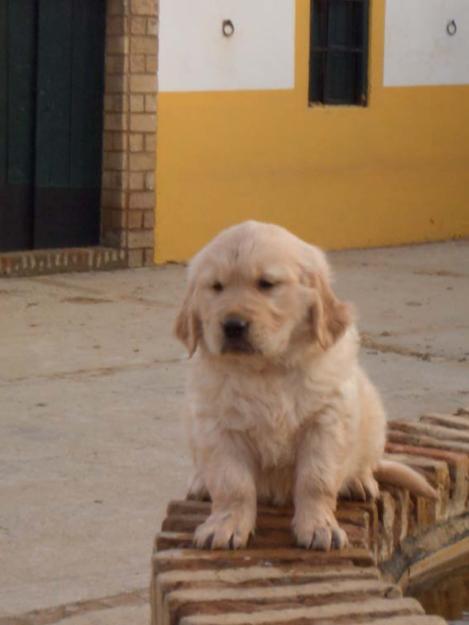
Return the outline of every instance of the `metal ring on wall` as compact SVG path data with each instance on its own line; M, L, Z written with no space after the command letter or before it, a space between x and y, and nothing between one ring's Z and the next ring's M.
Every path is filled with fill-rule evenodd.
M235 28L233 22L230 20L223 20L222 25L222 30L223 36L227 37L231 37L234 33L235 32Z
M457 30L457 25L454 19L448 21L446 28L447 33L449 36L453 36L456 34Z

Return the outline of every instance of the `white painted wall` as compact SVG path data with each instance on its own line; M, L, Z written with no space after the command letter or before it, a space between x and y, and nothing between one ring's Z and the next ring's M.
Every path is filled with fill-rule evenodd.
M290 89L294 87L295 0L160 0L159 91L195 91L273 89ZM222 35L222 21L230 19L235 27L234 35L228 38Z
M384 86L438 85L469 84L469 0L386 0L386 7L384 73ZM458 30L454 36L449 36L446 31L447 23L454 19Z

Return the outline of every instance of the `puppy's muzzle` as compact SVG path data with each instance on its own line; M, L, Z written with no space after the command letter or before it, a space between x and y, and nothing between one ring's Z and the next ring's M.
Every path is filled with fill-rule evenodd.
M229 352L234 353L251 353L254 351L248 339L249 322L241 317L231 316L225 319L222 324L223 336L223 341L222 352L225 353Z

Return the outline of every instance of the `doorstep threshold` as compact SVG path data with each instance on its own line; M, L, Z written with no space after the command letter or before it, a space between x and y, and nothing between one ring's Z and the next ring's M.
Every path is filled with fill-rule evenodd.
M16 277L45 275L59 273L110 270L128 267L126 250L100 246L91 247L63 248L6 252L0 252L0 277Z

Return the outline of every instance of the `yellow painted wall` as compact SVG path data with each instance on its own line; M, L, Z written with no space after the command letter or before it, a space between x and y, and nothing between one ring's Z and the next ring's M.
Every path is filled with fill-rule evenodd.
M228 92L161 93L158 100L156 242L156 262L187 259L222 228L248 218L272 221L287 227L303 238L329 249L384 245L469 236L469 86L383 88L384 0L372 1L368 107L308 107L309 0L296 0L296 85L293 90Z

